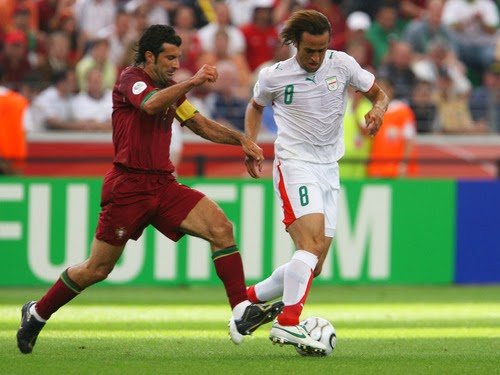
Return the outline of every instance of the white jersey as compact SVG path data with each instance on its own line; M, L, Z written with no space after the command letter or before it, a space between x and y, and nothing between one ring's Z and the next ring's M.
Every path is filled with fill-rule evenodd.
M254 101L262 107L273 103L274 115L278 130L277 138L275 144L275 156L284 159L295 159L318 163L330 163L338 161L344 153L343 119L347 101L347 89L349 85L362 92L368 91L373 85L375 78L373 74L361 68L354 58L341 51L327 50L323 63L315 73L307 73L298 63L295 56L287 60L275 64L260 71L258 80L254 88Z

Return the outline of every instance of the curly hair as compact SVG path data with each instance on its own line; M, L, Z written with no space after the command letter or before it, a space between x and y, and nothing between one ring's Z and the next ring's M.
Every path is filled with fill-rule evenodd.
M145 53L148 51L152 52L155 58L162 52L164 43L172 44L179 47L182 42L180 37L171 26L158 24L156 25L152 25L146 29L139 40L135 58L135 64L138 65L146 62Z
M285 26L281 32L280 35L284 44L298 44L301 40L303 33L306 32L312 35L321 35L327 31L331 36L332 29L330 23L325 15L315 10L299 10L301 11L294 12L286 22Z

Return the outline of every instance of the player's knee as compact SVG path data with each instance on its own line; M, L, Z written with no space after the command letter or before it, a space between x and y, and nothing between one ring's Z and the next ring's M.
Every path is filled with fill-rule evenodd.
M313 277L315 278L319 276L321 274L322 270L322 264L317 264L313 272Z
M226 239L231 239L233 236L233 226L231 222L226 218L219 220L211 225L210 232L214 242L228 240Z
M92 274L91 278L93 283L96 283L105 280L109 275L113 269L113 267L109 266L101 266L92 270Z
M325 243L324 236L319 236L315 237L312 237L307 246L306 249L319 257L323 252L324 251Z

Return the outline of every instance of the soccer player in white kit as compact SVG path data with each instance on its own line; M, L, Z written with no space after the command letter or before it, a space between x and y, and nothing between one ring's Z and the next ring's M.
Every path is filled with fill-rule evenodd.
M274 188L283 208L284 224L296 247L296 251L289 262L277 268L270 277L248 288L249 300L267 301L282 296L284 307L271 329L270 338L274 343L291 344L313 354L325 354L325 345L312 339L298 322L313 278L319 274L335 233L337 216L337 201L340 187L338 161L344 154L343 121L347 98L347 89L349 84L365 95L374 105L365 116L368 133L373 136L377 133L388 105L388 98L375 81L373 74L361 68L354 58L343 52L327 49L331 36L331 27L327 18L321 13L311 10L301 10L291 15L281 33L284 44L293 44L298 50L293 57L262 70L255 85L253 98L247 107L245 123L246 134L255 141L259 132L263 108L272 103L278 129L273 170ZM246 166L250 175L256 179L260 176L261 162L246 158Z

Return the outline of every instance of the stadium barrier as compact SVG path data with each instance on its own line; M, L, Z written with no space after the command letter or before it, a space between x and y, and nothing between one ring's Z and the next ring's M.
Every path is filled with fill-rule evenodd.
M482 240L498 252L500 240L483 228L483 221L472 219L483 216L498 224L500 209L485 216L483 210L489 210L486 200L477 205L465 205L460 200L489 198L499 200L494 195L500 184L493 181L471 184L446 180L370 180L364 181L346 181L342 186L339 202L339 218L336 238L317 283L330 284L449 284L455 281L466 282L483 271L485 263L493 272L478 281L500 282L499 263L492 265L489 250L482 247ZM0 251L2 255L0 286L19 286L49 284L68 266L82 261L87 257L99 210L101 178L28 178L7 177L0 179ZM217 179L194 179L180 181L202 191L217 202L232 220L249 283L265 277L278 265L288 261L293 251L293 246L281 223L280 210L275 199L271 180ZM122 257L106 283L124 285L220 285L211 261L208 243L188 235L176 244L149 227L138 241L130 241ZM479 254L485 258L472 264L469 257ZM465 273L463 263L479 267Z

